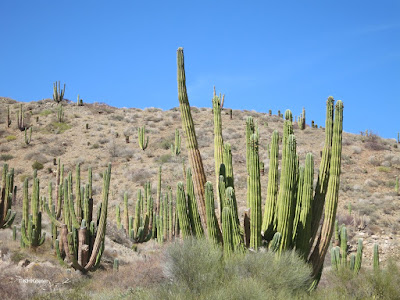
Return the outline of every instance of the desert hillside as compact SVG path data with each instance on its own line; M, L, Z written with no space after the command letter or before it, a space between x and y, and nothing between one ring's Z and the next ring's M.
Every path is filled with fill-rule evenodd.
M55 184L57 167L53 160L60 158L66 173L70 171L74 174L76 164L80 163L82 182L87 182L87 170L90 165L93 170L93 189L95 205L101 199L102 173L111 161L112 166L106 247L102 263L104 268L112 268L113 258L118 258L122 267L135 262L135 268L157 268L159 257L149 257L163 247L154 242L139 245L136 251L131 250L132 244L116 226L115 205L122 205L124 192L128 192L130 211L133 215L137 190L150 180L152 186L152 193L156 193L158 168L162 166L162 190L166 192L169 185L175 194L177 181L183 181L183 169L189 165L179 109L175 108L166 111L156 108L117 108L101 103L78 105L67 100L62 101L64 117L63 123L57 121L58 105L51 99L22 103L26 121L33 129L30 144L25 144L24 133L17 128L17 115L21 102L6 98L0 98L0 161L15 169L15 183L18 187L17 200L13 207L17 214L14 224L19 226L22 216L22 186L24 179L33 177L33 165L40 166L37 173L40 180L40 196L47 197L48 182ZM379 243L381 260L385 261L389 257L400 258L400 210L400 197L395 191L396 176L400 175L400 150L395 140L385 139L368 132L356 134L344 132L339 202L337 217L339 224L347 224L349 235L350 251L355 252L358 238L364 238L364 250L363 265L372 265L372 244ZM245 118L252 115L258 123L260 135L260 158L264 162L265 172L261 178L263 202L266 194L269 161L267 151L273 130L283 131L283 119L273 112L271 116L267 113L233 110L231 120L229 108L224 108L222 115L223 139L232 145L235 188L241 221L246 201L246 169ZM8 270L14 276L22 276L23 261L28 256L29 264L38 263L55 269L54 274L47 278L56 286L64 275L54 275L60 269L49 245L41 247L36 254L25 250L19 250L19 243L11 241L12 230L0 230L0 247L1 251L0 274ZM213 121L212 108L191 108L200 150L208 180L215 183L214 167ZM295 123L294 127L300 164L304 165L306 153L312 152L315 159L315 175L318 171L324 141L324 124L318 124L319 129L309 127L313 116L307 116L306 128L301 131ZM144 125L150 141L146 150L139 149L137 129ZM170 146L174 141L176 128L180 131L182 138L182 152L177 156L171 152ZM47 236L51 237L49 219L45 215L43 222ZM11 124L7 127L7 106L10 110ZM320 100L321 112L325 107L325 100ZM96 278L105 280L100 273ZM344 123L347 118L344 110ZM282 107L281 112L285 111L286 107ZM28 272L35 272L34 267ZM300 115L300 111L292 115Z

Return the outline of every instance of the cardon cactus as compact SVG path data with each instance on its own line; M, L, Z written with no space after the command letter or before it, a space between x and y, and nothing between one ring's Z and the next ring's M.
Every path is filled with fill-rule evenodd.
M222 242L222 240L221 231L218 225L218 221L216 216L215 213L214 196L213 191L213 187L211 182L207 182L205 187L206 205L206 211L207 215L206 216L208 237L216 244L218 244Z
M42 214L40 210L39 191L40 191L39 184L39 180L35 175L34 178L33 189L31 197L31 205L29 205L28 182L27 177L24 182L23 195L23 216L21 226L21 237L24 247L35 248L42 245L45 240L45 233L42 234L42 230L41 223Z
M15 185L14 187L14 169L8 170L8 165L4 163L3 168L2 177L0 205L0 229L7 228L11 226L16 216L16 212L11 211L12 204L16 199L16 194L17 190Z
M202 160L198 146L194 124L191 114L189 102L186 87L186 81L183 48L178 48L177 53L177 70L178 92L178 96L180 107L182 123L182 127L185 132L186 138L186 146L188 150L189 161L192 169L195 194L199 209L203 228L205 228L206 224L205 194L204 189L206 182L206 177Z
M184 188L182 182L178 182L177 186L176 199L176 211L178 215L180 230L183 238L187 238L187 237L191 236L191 227L188 212Z
M224 163L224 147L222 134L221 101L220 97L215 95L213 96L212 103L214 119L214 152L215 170L216 186L218 186L219 182L220 169L222 164ZM219 193L217 193L217 204L219 208L218 212L222 210L221 201Z
M177 130L176 128L175 133L175 143L173 144L171 144L171 151L173 155L178 156L180 154L181 150L181 139L178 128Z
M53 100L58 103L59 103L63 100L65 92L65 88L66 86L65 83L63 89L61 89L60 85L60 81L57 82L53 83Z
M105 248L105 237L109 190L111 174L111 163L103 174L103 198L98 207L96 219L92 220L93 216L93 203L91 187L91 182L86 187L81 189L80 193L83 197L81 203L81 207L75 206L73 201L72 186L72 174L70 173L67 179L64 180L64 184L62 189L64 193L63 220L61 221L57 220L51 212L47 203L45 205L46 211L51 220L56 226L60 228L60 234L56 242L56 253L61 264L66 264L65 260L67 257L68 264L75 269L84 273L96 270L100 263L100 260ZM82 219L79 224L77 215L79 210L82 210ZM89 174L89 181L91 181L91 174Z
M138 128L138 141L140 149L145 150L147 148L149 140L149 138L145 133L145 126Z

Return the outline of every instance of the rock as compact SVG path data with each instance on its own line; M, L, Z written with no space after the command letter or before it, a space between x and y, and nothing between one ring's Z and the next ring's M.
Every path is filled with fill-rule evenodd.
M24 260L19 261L18 266L21 267L26 267L31 263L28 259L24 259Z

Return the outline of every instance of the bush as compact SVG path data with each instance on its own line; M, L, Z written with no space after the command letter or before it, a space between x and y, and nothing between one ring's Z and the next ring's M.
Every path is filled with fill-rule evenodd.
M0 160L3 161L7 161L13 158L14 157L10 154L4 154L0 155Z
M44 168L43 164L39 163L41 162L36 161L32 164L32 168L35 170L40 170Z
M374 271L370 269L364 270L357 276L351 271L349 269L345 268L339 272L331 272L326 275L329 283L327 287L318 289L313 295L315 299L400 299L400 289L398 288L400 285L400 269L395 263L389 260L387 267L379 271Z
M6 140L9 142L15 140L16 140L16 136L14 135L10 135L6 137Z
M158 162L164 164L162 163L166 163L170 161L171 159L171 154L165 154L161 155L158 159L155 160Z
M150 291L145 295L141 295L142 299L230 299L296 299L305 296L311 282L311 271L308 265L293 252L284 253L279 257L273 252L266 252L239 254L224 259L222 249L203 239L198 240L190 238L180 243L173 244L167 249L165 273L170 282Z

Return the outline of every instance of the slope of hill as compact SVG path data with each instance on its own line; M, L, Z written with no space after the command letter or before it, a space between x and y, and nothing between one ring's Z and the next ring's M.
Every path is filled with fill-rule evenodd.
M106 252L104 256L105 265L110 266L114 257L118 257L122 265L129 262L149 264L145 258L148 253L160 251L160 246L154 243L139 246L139 252L130 251L131 243L115 227L115 206L122 203L124 191L129 193L129 209L133 215L136 192L146 181L150 181L155 195L158 167L162 165L162 190L171 186L174 192L177 181L183 181L183 164L188 166L186 150L179 109L175 108L165 111L155 108L140 109L130 108L116 108L100 103L77 105L68 101L63 101L64 123L57 123L58 105L50 99L22 104L27 123L33 126L32 141L27 145L24 141L24 133L17 128L16 113L20 107L20 103L7 98L0 98L0 161L15 168L15 182L20 191L24 179L33 175L32 164L36 162L44 166L38 173L42 196L46 196L48 183L55 182L57 166L53 164L55 158L60 158L66 172L75 170L76 163L80 163L83 181L86 182L88 166L92 166L95 201L100 198L102 183L101 174L110 161L112 166ZM395 191L395 177L399 175L400 165L400 151L395 140L383 139L371 133L355 134L343 133L342 169L338 212L337 216L339 223L348 225L350 236L351 251L355 251L357 237L364 238L364 265L372 265L372 247L375 242L379 242L382 261L390 256L400 258L399 242L400 232L400 212L396 209L400 203L400 198ZM222 121L224 142L229 142L232 146L235 186L240 215L245 208L246 186L245 117L252 115L258 123L260 134L260 154L266 170L261 182L263 201L266 195L268 167L267 146L275 129L282 133L283 121L279 116L251 111L233 110L233 118L230 120L229 109L223 109ZM201 108L191 107L201 154L208 180L214 182L214 164L213 121L211 108ZM324 141L324 129L307 127L302 131L295 124L294 131L296 137L300 164L304 164L306 153L311 152L315 158L315 175L317 173ZM11 230L2 230L0 244L4 255L6 249L17 252L18 246L15 242L11 247ZM29 259L57 263L48 245ZM146 126L146 133L149 137L149 146L144 151L139 148L137 140L137 129L141 126ZM170 144L174 142L175 128L180 130L182 137L182 153L177 156L171 153ZM17 212L16 224L20 226L23 194L19 192L14 208ZM7 127L7 107L9 105L12 123ZM50 232L49 220L44 217L44 230ZM0 271L7 264L0 261ZM324 108L325 102L321 101L320 105ZM128 144L125 136L129 136Z

